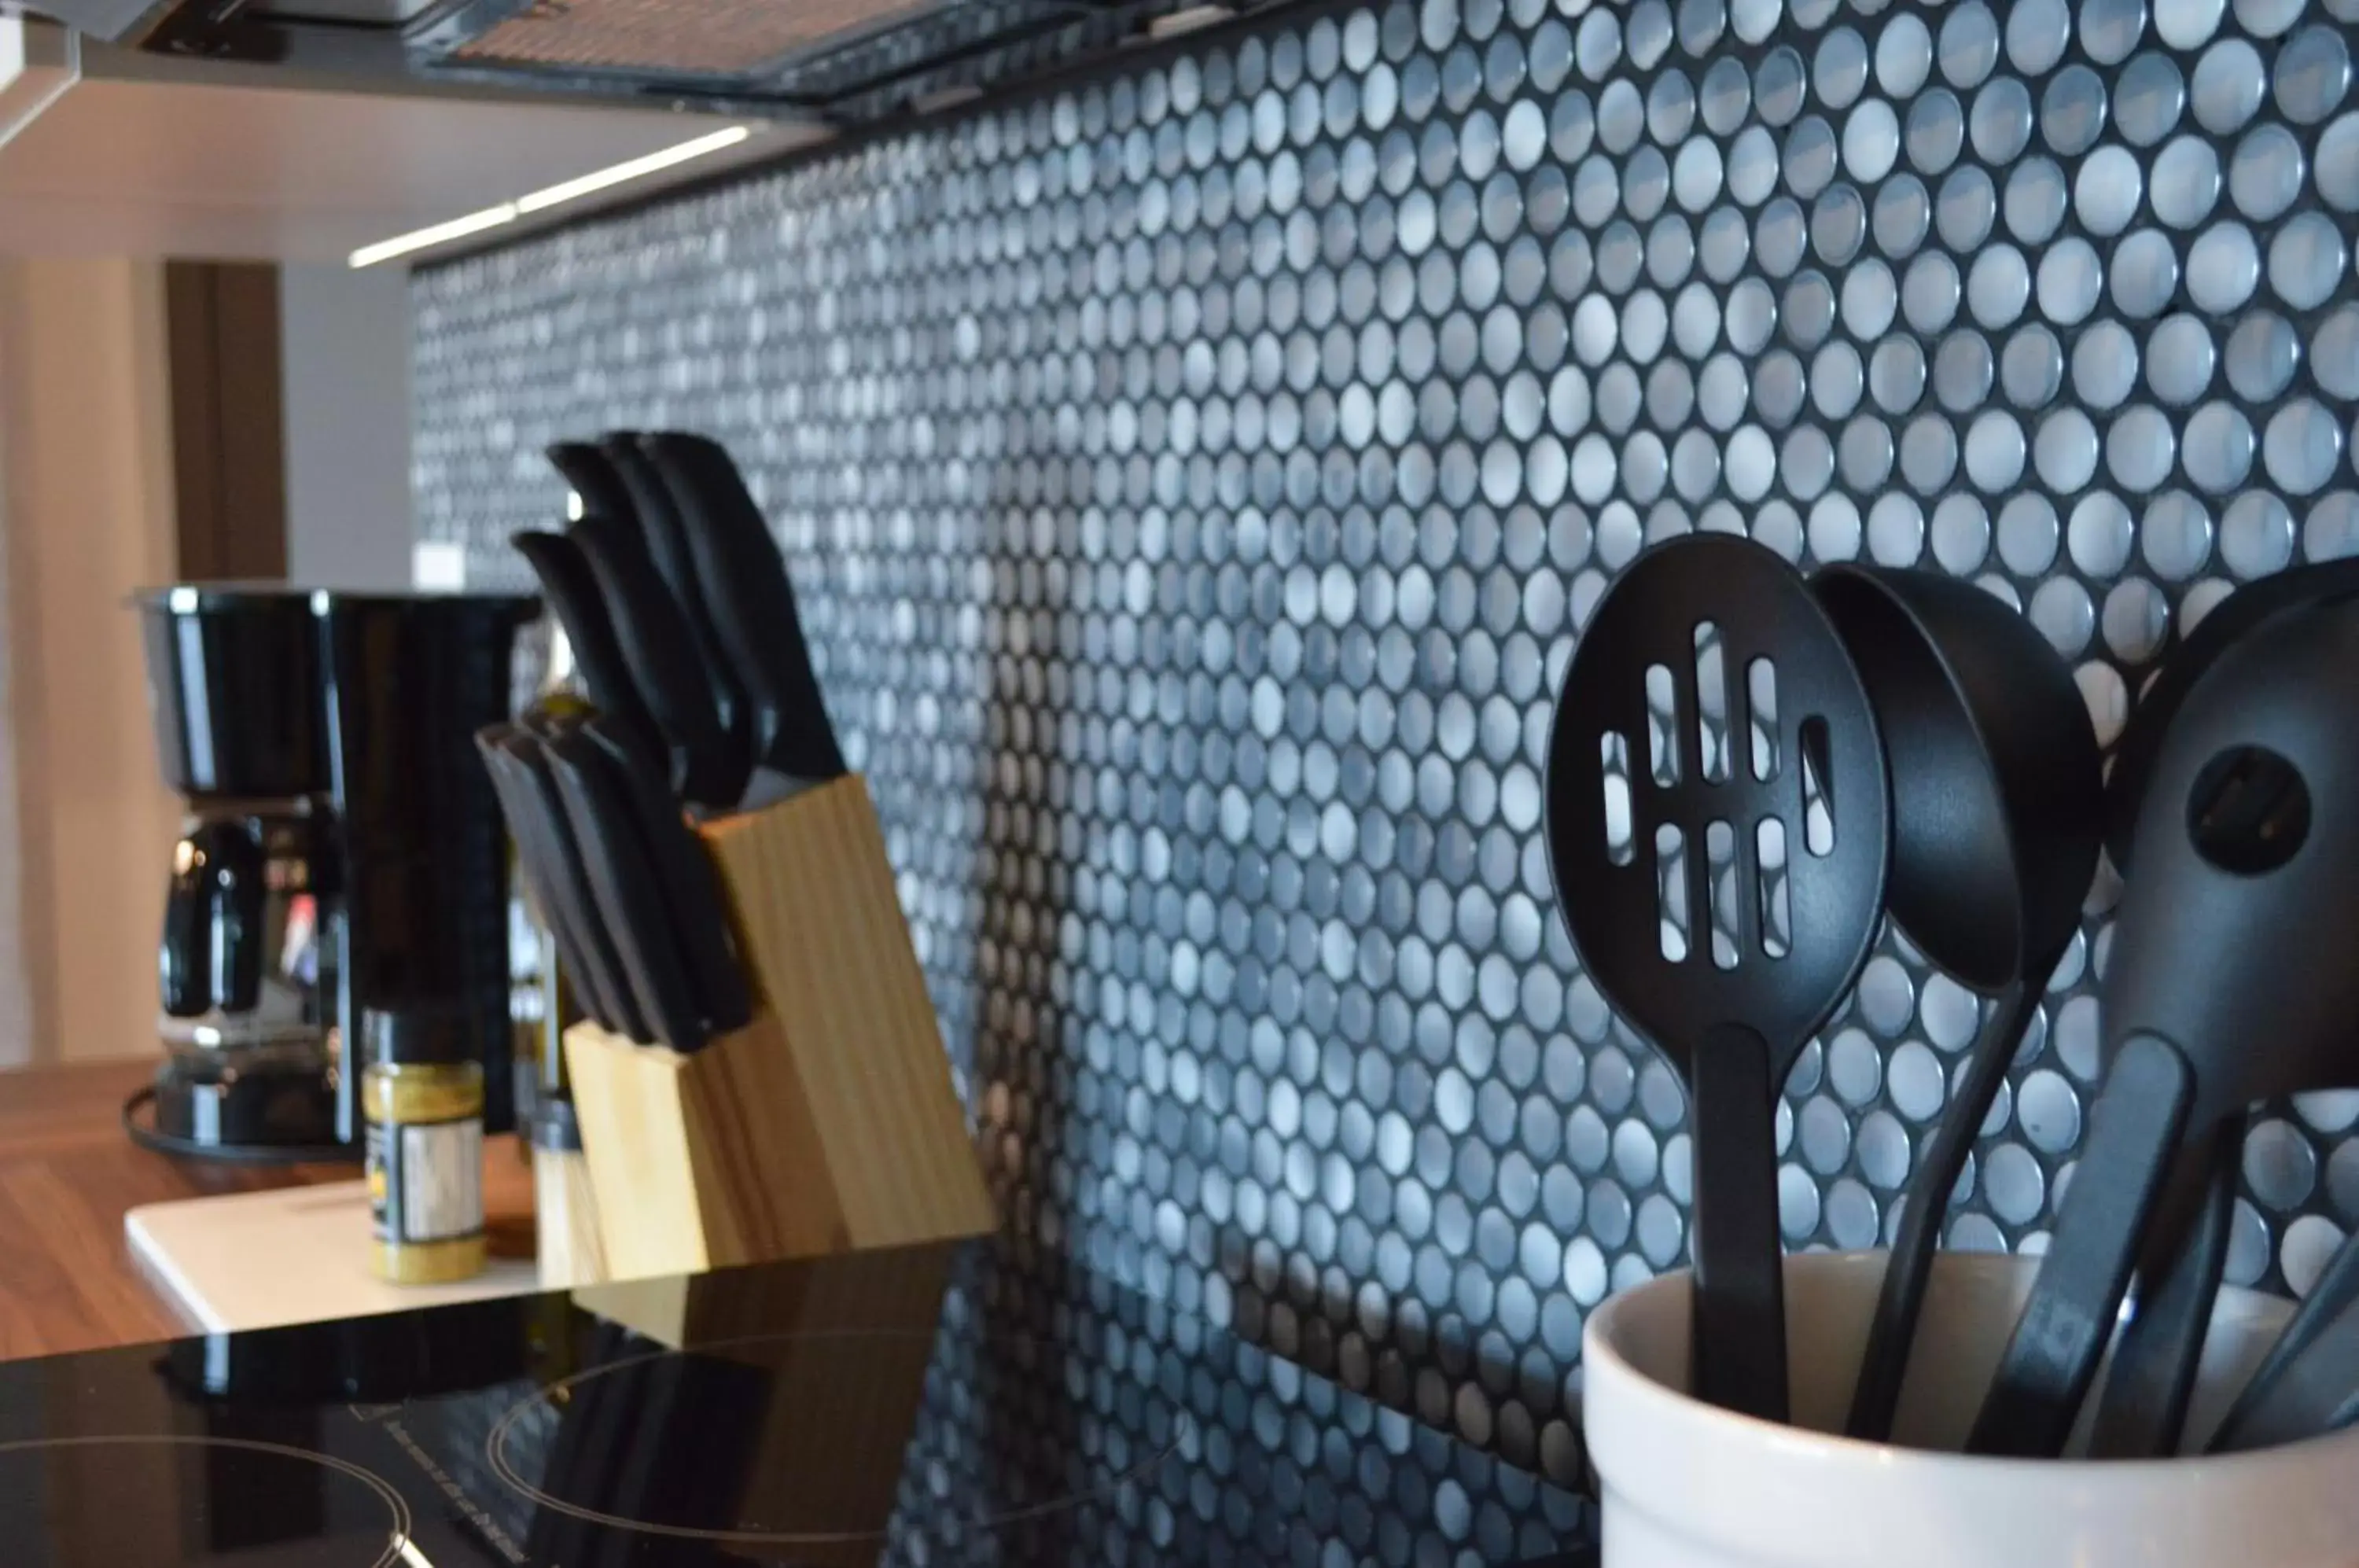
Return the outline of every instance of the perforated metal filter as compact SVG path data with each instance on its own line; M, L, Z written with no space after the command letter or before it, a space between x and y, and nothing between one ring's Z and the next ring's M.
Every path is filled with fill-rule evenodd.
M1745 530L1793 560L1923 564L1976 581L2021 609L2070 662L2109 746L2150 663L2239 581L2359 549L2359 299L2350 274L2359 147L2347 38L2356 0L2017 0L2016 5L1405 0L1199 39L1082 83L428 273L415 285L418 506L429 537L465 542L477 576L522 582L505 536L561 515L541 441L620 423L709 429L740 453L790 556L830 708L879 800L919 947L1011 1223L1568 1482L1579 1476L1571 1390L1583 1315L1610 1290L1683 1260L1689 1158L1680 1089L1579 974L1554 905L1538 817L1549 702L1589 608L1647 539L1697 527ZM1779 1190L1789 1244L1861 1247L1882 1237L1978 1019L1978 1002L1890 935L1786 1086ZM1953 1245L2037 1243L2079 1140L2097 1057L2092 976L2117 888L2106 871L1958 1196ZM2231 1275L2299 1289L2359 1216L2359 1094L2272 1108L2250 1138Z
M506 63L721 75L749 75L791 51L851 28L871 27L923 10L931 0L769 0L762 4L714 3L710 0L566 0L561 4L535 4L451 52L453 58L473 63Z

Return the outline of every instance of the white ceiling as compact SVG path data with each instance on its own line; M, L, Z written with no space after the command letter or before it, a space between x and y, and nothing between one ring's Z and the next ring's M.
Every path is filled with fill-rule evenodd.
M259 85L270 76L251 68L169 82L103 74L105 51L85 49L82 74L11 137L0 141L0 254L92 254L340 261L354 247L506 201L521 194L700 136L729 122L708 116L526 101L329 91L311 85ZM746 143L593 199L625 201L669 180L694 179L817 136L811 129L763 127ZM563 208L538 216L554 221L574 211Z

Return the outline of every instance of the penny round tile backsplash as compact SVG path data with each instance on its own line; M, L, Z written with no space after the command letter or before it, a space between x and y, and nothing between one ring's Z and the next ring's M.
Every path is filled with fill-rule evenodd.
M1608 581L1650 540L1695 528L1745 532L1802 565L1854 558L1967 576L2020 609L2070 664L2108 745L2154 661L2240 581L2359 550L2359 293L2350 279L2359 156L2347 0L1407 0L1290 13L420 274L414 285L417 502L426 537L464 544L474 580L527 583L506 537L565 515L543 442L622 426L705 430L734 450L788 557L828 704L885 820L902 898L993 1181L1013 1227L1559 1480L1576 1480L1579 1334L1606 1293L1685 1260L1690 1156L1680 1086L1580 972L1557 909L1540 824L1549 708L1572 644ZM1788 1244L1857 1248L1883 1240L1986 1006L1890 934L1785 1087L1779 1198ZM2099 1062L2093 985L2119 881L2104 869L1954 1201L1952 1246L2037 1247L2081 1135ZM2228 1269L2234 1280L2303 1290L2359 1214L2359 1094L2278 1105L2255 1119Z

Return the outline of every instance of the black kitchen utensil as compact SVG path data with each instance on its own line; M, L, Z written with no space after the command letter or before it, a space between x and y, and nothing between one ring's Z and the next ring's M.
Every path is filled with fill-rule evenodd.
M2137 1312L2121 1336L2092 1433L2091 1452L2101 1456L2136 1456L2174 1449L2228 1244L2242 1146L2241 1124L2224 1126L2217 1138L2212 1179L2175 1256L2156 1252L2147 1262L2164 1272L2141 1286ZM2246 584L2212 610L2172 653L2150 682L2118 746L2107 789L2108 847L2119 870L2129 872L2146 788L2176 713L2194 685L2225 650L2274 615L2359 596L2359 560L2341 560L2295 568ZM2172 1225L2192 1201L2183 1190L2171 1200Z
M2214 607L2170 653L2146 687L2114 752L2106 787L2107 820L2105 846L2116 869L2126 876L2131 867L2137 822L2147 784L2173 717L2198 679L2210 670L2222 653L2266 620L2284 611L2359 595L2359 556L2291 568L2245 583Z
M632 498L605 454L595 443L568 441L549 443L543 452L581 502L581 513L627 520L632 515Z
M585 720L578 728L611 761L611 776L621 785L662 894L665 915L693 982L702 1019L710 1031L723 1032L745 1027L753 1013L748 985L725 915L722 885L711 860L661 782L603 719Z
M2167 1165L2167 1183L2191 1182L2201 1189L2192 1215L2181 1216L2184 1201L2170 1183L2158 1190L2158 1214L2148 1222L2149 1236L2142 1236L2135 1314L2121 1331L2091 1432L2088 1452L2093 1458L2142 1458L2175 1454L2230 1243L2247 1117L2235 1112L2211 1129L2209 1150L2182 1149Z
M1944 1212L2048 979L2073 936L2099 850L2104 811L2099 752L2085 704L2069 670L2027 619L1976 585L1938 573L1845 564L1825 568L1811 579L1812 591L1843 638L1875 709L1892 781L1892 859L1886 902L1894 920L1928 959L1968 987L1997 996L1908 1197L1889 1260L1846 1429L1848 1436L1881 1443L1888 1436Z
M538 736L520 726L502 724L478 733L477 740L545 916L567 951L565 957L584 1007L601 1026L641 1041L654 1038L620 955L598 909L571 824Z
M518 789L510 770L516 765L501 751L500 743L511 726L501 724L479 730L474 739L494 787L515 849L516 861L534 903L555 942L558 960L584 1012L603 1028L614 1029L611 1009L582 949L568 911L560 904L549 869L549 854L529 794Z
M578 729L546 736L542 747L572 826L597 911L620 955L622 965L656 1040L683 1053L701 1049L710 1039L696 985L676 939L669 911L625 780L606 750Z
M2186 1126L2193 1077L2179 1049L2157 1036L2138 1035L2126 1040L2112 1056L2102 1088L2091 1106L2080 1159L2031 1292L1968 1438L1968 1453L2051 1458L2061 1452L2115 1321L2135 1263L2139 1237Z
M2209 1453L2243 1452L2319 1435L2359 1422L2359 1233L2343 1243L2208 1443Z
M624 525L593 514L575 522L570 533L589 564L647 708L669 745L670 787L684 800L714 807L733 806L744 792L747 757L732 752L681 611L646 566L636 539L625 543Z
M2101 1160L2092 1141L2060 1204L2053 1242L1969 1443L1973 1452L2052 1455L2064 1442L2114 1323L2132 1260L2147 1286L2139 1316L2164 1303L2146 1330L2134 1318L2116 1356L2120 1406L2098 1417L2108 1452L2132 1438L2145 1453L2175 1445L2208 1305L2205 1203L2222 1171L2222 1143L2255 1100L2359 1083L2349 1021L2359 1013L2359 725L2351 723L2347 673L2359 660L2359 601L2335 599L2267 615L2216 654L2172 713L2145 784L2133 858L2100 993L2109 1075L2092 1122L2108 1114L2127 1050L2165 1052L2179 1064L2176 1091L2133 1091L2143 1125L2121 1138L2122 1154ZM2199 1311L2172 1282L2174 1272L2202 1290Z
M2179 1156L2141 1247L2136 1309L2121 1334L2092 1427L2090 1452L2097 1457L2142 1457L2176 1452L2228 1247L2243 1143L2243 1106L2226 1111L2212 1134L2208 1163L2191 1149ZM2343 614L2359 615L2352 596L2359 589L2347 561L2303 571L2290 585L2269 580L2231 596L2166 667L2200 662L2186 689L2194 691L2227 653L2284 616L2341 604ZM2273 762L2250 757L2223 774L2219 794L2189 826L2227 844L2245 833L2281 833L2290 812L2307 818L2308 808ZM2184 711L2183 699L2176 706L2140 712L2127 735L2147 775L2125 774L2115 797L2117 819L2143 818L2146 800L2133 792L2147 786L2178 743L2176 722ZM2199 1085L2220 1069L2203 1057L2240 1050L2227 1039L2209 1040L2200 1034L2181 1040L2193 1051ZM2164 947L2160 962L2198 961L2191 950ZM2246 1042L2239 1054L2273 1049L2260 1042ZM2203 637L2222 618L2227 628L2212 638ZM2321 1039L2296 1050L2330 1051ZM2215 1028L2228 1027L2216 1016L2206 1021Z
M633 516L644 539L658 576L679 609L734 759L750 772L751 716L745 691L733 666L717 643L679 506L663 476L641 448L634 432L614 431L602 437L598 445L632 501Z
M1694 1138L1694 1387L1703 1399L1769 1420L1786 1418L1787 1380L1773 1116L1779 1090L1797 1055L1845 995L1864 962L1880 914L1889 852L1889 808L1884 755L1870 702L1835 629L1792 567L1767 549L1733 535L1695 535L1654 546L1608 588L1573 653L1556 712L1548 779L1548 833L1560 900L1584 968L1612 1003L1646 1034L1689 1086Z
M847 770L815 678L784 561L736 466L723 447L706 438L675 431L642 435L641 445L669 487L688 525L687 535L715 633L757 710L755 746L761 763L790 778L818 781L839 777Z
M592 701L632 747L661 767L669 765L667 746L647 708L620 645L595 576L579 544L568 535L525 529L511 536L511 543L526 558L542 586L544 596L564 629Z

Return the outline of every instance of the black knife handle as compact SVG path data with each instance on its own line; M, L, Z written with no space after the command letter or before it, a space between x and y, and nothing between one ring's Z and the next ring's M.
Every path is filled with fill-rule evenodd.
M731 768L725 733L696 659L683 614L635 556L638 541L624 542L625 526L594 514L575 522L571 532L589 564L649 713L669 744L670 782L682 799L712 805L731 805L743 791L729 789Z
M579 946L553 897L545 869L546 856L538 845L527 811L503 771L506 763L486 732L479 732L475 739L506 822L508 836L515 847L516 864L532 903L553 939L557 951L557 961L573 989L582 1011L602 1027L610 1028L603 998L580 958Z
M584 1011L603 1027L609 1028L603 996L593 980L588 976L564 911L559 907L547 869L548 855L527 796L519 790L511 774L513 765L499 744L514 726L503 724L478 730L473 739L490 779L531 901L557 942L560 964L566 972Z
M546 752L546 740L537 732L517 731L503 746L517 766L516 778L530 800L532 820L545 845L553 891L560 898L579 947L577 968L590 973L609 1010L608 1029L641 1042L654 1039L653 1022L639 1003L616 942L602 918L573 831Z
M1692 1380L1696 1397L1722 1408L1782 1424L1788 1418L1788 1374L1774 1121L1777 1088L1769 1074L1769 1049L1756 1031L1725 1023L1709 1030L1691 1058L1690 1083L1694 1158Z
M576 837L592 895L646 1016L660 1042L684 1053L700 1049L707 1040L693 985L666 916L662 892L623 786L614 776L612 762L603 749L577 731L548 738L543 748Z
M580 725L581 732L605 753L634 809L683 958L689 967L707 1025L716 1034L742 1028L751 1019L753 1003L724 910L724 893L712 861L661 782L633 758L625 742L599 719Z
M750 703L733 665L715 639L680 512L670 489L631 431L612 431L602 437L599 445L627 495L656 572L681 613L734 758L742 758L749 775L752 768L753 722ZM744 779L737 780L738 793L743 792Z
M477 740L544 916L559 938L584 1008L602 1028L639 1040L649 1038L647 1029L590 898L570 831L534 735L515 726L500 725L478 733Z
M2145 1225L2182 1134L2193 1092L2192 1073L2180 1051L2157 1035L2132 1036L2116 1053L2090 1116L2088 1136L2030 1294L1969 1437L1968 1454L2053 1458L2061 1452L2114 1327Z
M511 542L531 566L552 609L564 630L593 703L609 717L625 742L660 768L668 762L663 741L644 704L589 563L577 541L564 534L524 529L511 536Z
M545 454L579 499L582 514L621 517L629 517L630 497L603 451L594 444L579 441L557 441L544 448Z
M786 564L734 463L719 442L684 432L650 432L640 442L677 498L716 635L762 713L756 741L762 763L793 778L824 781L843 775L846 767L818 685Z
M2135 1309L2115 1349L2090 1435L2091 1458L2165 1458L2177 1453L2230 1241L2245 1138L2245 1117L2239 1114L2179 1153L2174 1171L2144 1238Z

